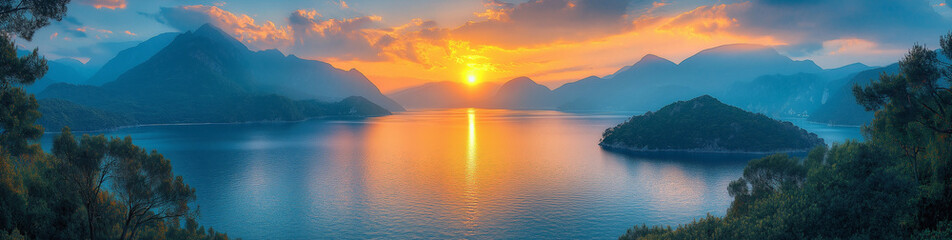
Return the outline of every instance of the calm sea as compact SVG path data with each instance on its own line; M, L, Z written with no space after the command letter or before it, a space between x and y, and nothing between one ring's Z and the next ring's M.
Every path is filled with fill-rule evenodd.
M635 224L662 225L685 223L709 214L723 215L731 200L726 191L729 182L740 177L746 162L757 156L737 155L664 154L632 156L606 152L596 145L604 129L625 121L633 113L595 113L577 114L552 111L527 111L476 109L413 111L377 118L250 124L153 126L121 129L102 133L112 136L131 135L137 145L156 150L172 160L174 173L182 176L197 192L202 224L244 239L380 238L455 238L499 239L526 238L613 239ZM799 119L785 119L818 134L829 142L861 138L859 128L830 126L810 123ZM45 148L49 148L53 134L46 134L43 141Z

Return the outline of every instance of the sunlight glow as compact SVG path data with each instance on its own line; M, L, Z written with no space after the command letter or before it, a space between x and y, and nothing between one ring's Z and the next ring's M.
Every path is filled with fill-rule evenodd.
M471 74L467 76L467 84L472 85L476 84L477 82L477 77L474 75Z

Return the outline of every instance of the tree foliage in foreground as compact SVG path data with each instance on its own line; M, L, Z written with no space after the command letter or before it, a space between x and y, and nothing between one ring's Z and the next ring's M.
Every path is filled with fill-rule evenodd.
M199 226L194 218L196 214L190 206L194 204L195 193L181 178L172 174L170 162L155 151L148 153L133 144L130 138L123 139L84 135L78 142L66 127L55 141L52 154L43 152L36 142L42 135L44 129L35 122L40 116L36 99L22 89L43 76L47 70L46 62L35 50L29 55L18 57L13 39L16 35L29 41L35 30L47 25L52 20L59 20L65 15L67 0L0 0L0 240L13 239L228 239L227 235ZM106 184L114 185L107 192Z
M952 132L952 66L938 60L936 52L916 44L900 62L900 74L882 76L867 86L854 86L853 91L857 101L869 111L875 111L875 120L864 128L865 142L850 142L815 149L804 159L775 155L751 161L745 169L743 177L731 183L727 189L734 200L724 217L709 216L675 228L635 226L618 239L952 239ZM942 54L952 57L952 33L940 38Z

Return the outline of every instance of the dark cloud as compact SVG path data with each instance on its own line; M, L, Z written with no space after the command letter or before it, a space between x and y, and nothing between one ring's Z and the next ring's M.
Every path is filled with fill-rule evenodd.
M445 35L445 30L436 26L436 22L419 20L396 28L388 28L384 27L379 16L366 16L337 19L333 18L325 19L314 10L297 10L288 15L288 26L278 26L271 22L256 22L251 16L234 14L214 6L195 5L161 9L157 20L182 31L192 30L206 23L213 24L251 46L260 49L276 48L302 56L313 58L333 58L345 60L381 61L399 57L414 62L422 61L416 50L415 43L422 41L441 42Z
M547 44L555 42L572 42L588 40L625 32L633 28L632 20L628 12L633 9L641 9L651 5L651 1L609 0L535 0L516 5L497 1L490 1L485 4L489 9L476 15L487 19L483 21L470 22L450 32L455 37L470 40L477 44L487 44L510 48Z
M784 46L776 46L775 48L790 57L794 57L795 58L809 56L823 49L823 44L819 42L813 41L808 41L801 43L796 43Z
M245 44L252 43L257 47L261 49L282 48L291 43L290 31L289 27L280 27L269 21L256 23L254 19L246 15L237 15L221 9L216 6L195 5L170 8L161 8L158 14L159 16L158 21L163 21L168 25L182 31L188 31L193 30L207 23L214 25L232 35Z
M779 40L792 43L787 49L795 54L818 50L824 41L852 38L862 39L885 45L906 46L914 42L932 42L941 34L952 29L952 22L938 14L927 1L916 0L888 1L850 0L828 1L814 0L800 1L762 0L723 5L703 6L677 17L669 26L687 25L702 32L717 32L722 31L757 36L773 36Z
M63 20L64 22L76 25L83 25L83 23L79 21L79 20L74 17L66 16L68 17L64 17Z
M364 30L379 28L380 17L370 16L339 20L335 19L324 20L320 18L316 11L299 10L291 14L289 18L290 26L293 31L294 43L291 51L310 56L333 57L342 59L383 60L381 53L381 48L391 45L396 39L388 35L376 36Z
M196 8L189 8L189 6L184 6L182 7L161 7L159 13L154 17L158 22L166 24L180 31L188 31L196 29L206 23L214 23L213 19L210 14L193 10ZM144 13L144 16L149 16L149 13Z
M138 11L135 13L146 18L155 20L156 21L159 23L163 24L167 24L166 23L164 19L161 14L157 13L151 13L140 11Z

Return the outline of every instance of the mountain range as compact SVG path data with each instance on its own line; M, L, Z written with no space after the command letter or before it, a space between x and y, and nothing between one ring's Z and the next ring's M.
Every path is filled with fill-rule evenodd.
M105 63L97 72L84 82L84 84L98 86L116 80L121 74L138 65L144 62L164 48L181 33L170 32L157 35L133 47L118 52L117 55Z
M797 61L782 55L771 47L751 44L731 44L703 50L687 58L679 64L653 54L645 55L634 64L626 66L605 77L591 76L565 84L553 90L538 84L525 76L505 82L497 88L495 83L482 83L478 90L456 82L429 83L390 94L393 99L410 108L437 108L488 107L518 109L554 109L566 111L616 110L631 111L642 111L659 108L673 102L708 94L748 111L779 117L807 117L823 105L848 104L857 105L848 101L828 103L829 99L836 99L837 94L852 86L852 78L861 72L875 68L857 63L833 69L823 69L810 60ZM467 91L484 92L474 99ZM863 123L851 121L852 125Z
M708 94L748 111L779 117L809 117L811 121L856 125L872 118L851 99L849 89L855 83L868 81L889 68L875 68L857 63L834 69L822 69L810 60L797 61L782 55L771 47L751 44L726 45L700 51L678 64L651 53L605 77L591 76L550 89L526 77L520 77L501 83L487 82L471 85L450 81L429 83L395 92L384 96L368 78L355 69L343 70L321 61L303 59L274 50L253 51L223 31L207 24L194 31L161 34L119 52L94 72L92 66L70 59L48 61L50 69L46 76L28 89L42 99L52 99L57 108L46 110L66 109L74 105L95 116L117 115L115 122L153 123L207 121L293 120L309 117L306 113L317 106L357 96L390 112L404 110L403 105L412 108L445 108L474 107L520 109L552 109L566 111L610 110L639 111L658 108L673 102ZM231 110L199 111L203 108L213 108L212 103L227 106L241 103L263 107L276 104L274 112L259 115L242 113L238 106ZM170 114L179 111L195 114Z
M231 36L208 24L196 30L175 35L169 43L162 44L169 35L164 34L126 50L116 56L121 59L106 63L93 79L108 79L100 86L60 83L52 84L36 96L42 101L56 99L59 106L80 105L87 110L78 112L116 114L137 124L208 122L287 121L324 116L363 116L388 114L392 111L403 111L402 107L380 93L374 85L356 70L344 71L322 62L287 56L275 50L253 52ZM117 72L138 61L142 62L117 75L115 80L107 81ZM162 47L153 55L147 55L157 47ZM55 112L43 112L44 115L55 115ZM46 109L51 111L64 108Z

